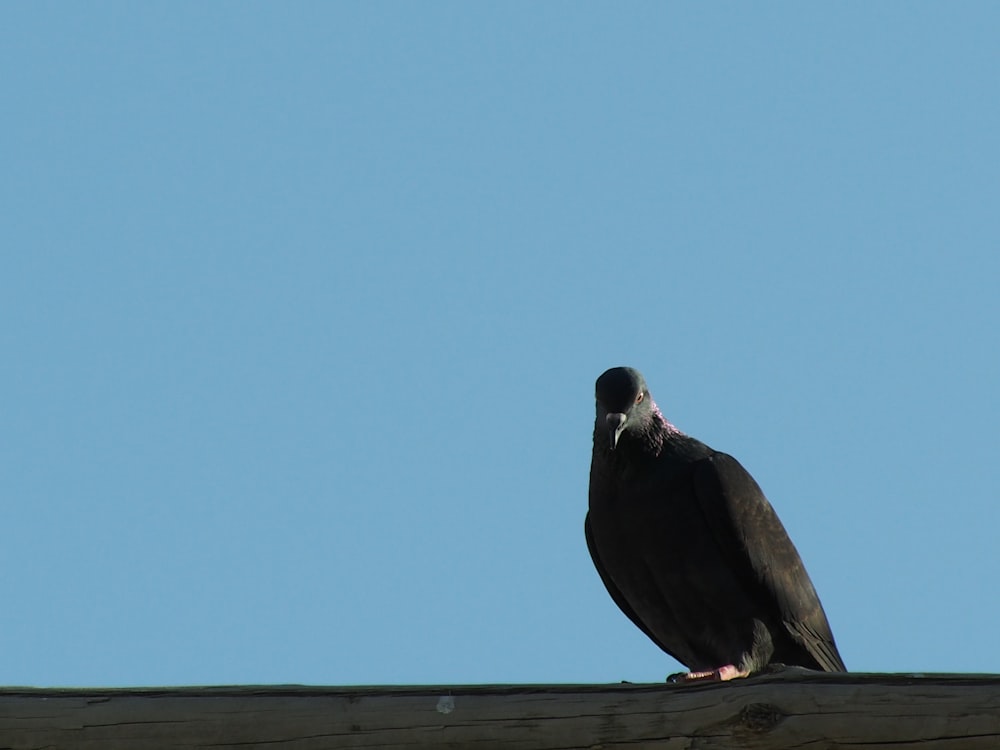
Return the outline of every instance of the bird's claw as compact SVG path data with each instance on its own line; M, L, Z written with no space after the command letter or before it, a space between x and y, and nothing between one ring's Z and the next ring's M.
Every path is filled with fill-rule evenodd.
M726 681L749 676L749 670L741 670L732 664L727 664L714 670L694 672L680 673L675 674L668 677L668 682L679 683L706 681Z

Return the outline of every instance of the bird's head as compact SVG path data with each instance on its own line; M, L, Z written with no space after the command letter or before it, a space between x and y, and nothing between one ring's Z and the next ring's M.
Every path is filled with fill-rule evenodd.
M643 377L637 370L627 367L615 367L604 372L596 381L596 395L597 423L595 427L595 435L603 429L607 431L611 450L615 450L623 433L627 430L644 431L648 429L656 410Z

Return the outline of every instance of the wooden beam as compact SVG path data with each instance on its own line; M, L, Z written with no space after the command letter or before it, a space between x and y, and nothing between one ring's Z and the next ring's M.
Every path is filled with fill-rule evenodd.
M1000 747L1000 675L824 674L794 669L721 684L351 687L259 686L115 689L0 688L0 748L15 750L58 748L85 750L220 748L302 750L334 748L474 748L478 750L653 749L825 749L849 746L854 750L995 750Z

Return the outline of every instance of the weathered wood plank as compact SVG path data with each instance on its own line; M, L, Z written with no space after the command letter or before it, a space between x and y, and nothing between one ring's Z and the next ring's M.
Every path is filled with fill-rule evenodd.
M1000 749L1000 675L835 675L790 670L725 684L669 685L600 685L360 687L259 686L115 689L0 688L0 749L72 748L83 750L218 748L305 750L333 748L477 748L481 750L546 750L582 748L646 750L745 748L751 750L852 748L866 750Z

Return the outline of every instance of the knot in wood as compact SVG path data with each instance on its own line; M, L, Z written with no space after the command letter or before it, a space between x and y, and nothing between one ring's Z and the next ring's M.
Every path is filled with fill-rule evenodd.
M755 733L764 733L772 730L785 718L785 714L776 706L765 703L749 703L741 710L739 716L739 723L742 729Z

